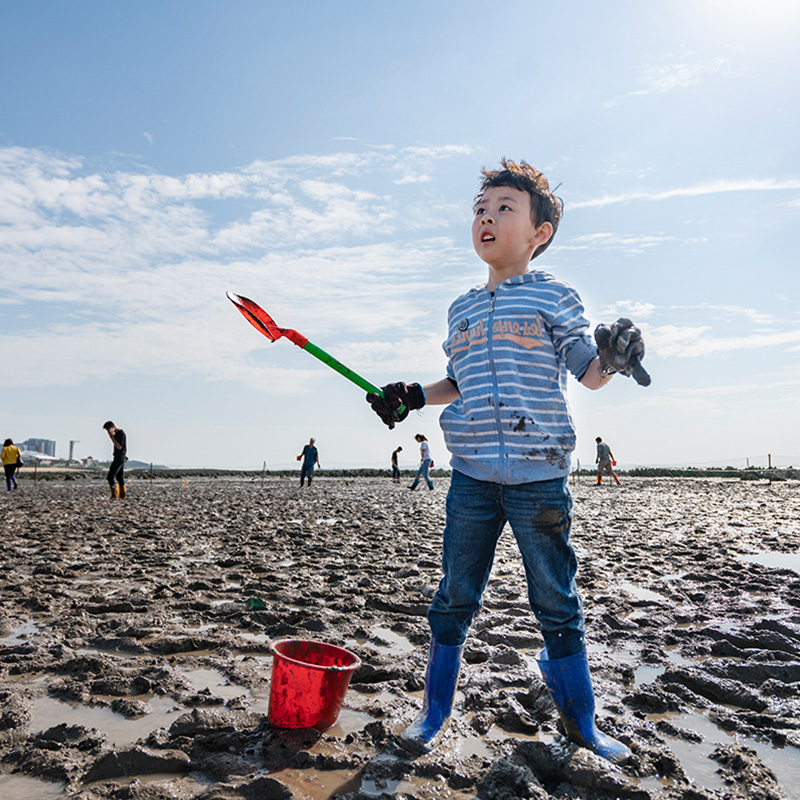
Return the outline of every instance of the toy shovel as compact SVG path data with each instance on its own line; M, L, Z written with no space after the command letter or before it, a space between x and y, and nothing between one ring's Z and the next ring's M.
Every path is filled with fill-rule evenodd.
M283 337L288 339L296 345L321 361L367 392L378 394L382 399L384 395L382 390L340 362L321 348L309 341L307 337L292 329L280 328L269 315L255 302L247 298L228 291L226 295L241 313L256 329L273 342ZM397 410L400 415L406 409L402 404Z

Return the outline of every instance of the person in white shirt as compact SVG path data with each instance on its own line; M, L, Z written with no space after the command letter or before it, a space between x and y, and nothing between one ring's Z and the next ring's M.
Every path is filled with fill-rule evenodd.
M420 445L420 454L421 462L416 474L413 482L408 488L413 491L418 486L421 476L425 480L430 491L434 489L434 485L429 475L429 470L432 465L432 460L429 443L424 435L420 434L416 434L414 438Z

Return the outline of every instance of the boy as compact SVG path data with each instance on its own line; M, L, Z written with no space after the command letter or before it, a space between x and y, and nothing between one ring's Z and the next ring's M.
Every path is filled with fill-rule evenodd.
M464 641L488 582L496 545L506 521L510 524L523 558L531 607L541 625L546 647L539 655L540 669L570 738L613 761L628 757L628 748L595 729L594 702L585 649L583 610L575 584L576 558L569 541L571 501L567 483L575 435L565 396L567 369L591 390L601 388L616 370L650 382L638 361L645 353L640 333L627 319L597 329L598 349L587 334L588 324L577 292L547 273L528 270L528 263L547 248L559 224L564 203L550 191L546 177L526 163L503 160L501 170L485 170L475 204L472 235L474 249L488 267L488 281L458 298L450 307L445 352L448 358L447 377L430 385L395 383L383 387L384 397L369 393L367 400L388 427L427 404L447 404L440 418L453 469L446 505L446 524L443 536L443 576L427 614L432 635L422 712L402 734L406 742L427 750L451 714ZM396 410L402 404L407 407L401 416Z
M115 426L114 422L110 420L104 423L103 427L107 432L113 444L113 458L106 478L110 487L110 499L126 498L126 488L124 474L124 466L127 459L127 444L125 431Z

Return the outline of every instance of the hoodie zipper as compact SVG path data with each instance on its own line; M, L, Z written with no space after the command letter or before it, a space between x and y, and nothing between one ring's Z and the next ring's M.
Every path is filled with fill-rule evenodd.
M498 436L499 460L497 467L498 475L502 483L505 471L504 457L505 451L505 441L501 421L500 404L500 391L493 351L493 324L492 320L498 288L492 291L488 312L487 329L487 352L489 360L492 379L492 383L496 428Z

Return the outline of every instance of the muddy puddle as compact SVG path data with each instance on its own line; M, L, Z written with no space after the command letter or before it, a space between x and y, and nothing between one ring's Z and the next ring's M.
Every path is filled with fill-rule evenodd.
M186 710L178 706L171 698L151 698L146 702L147 713L140 717L130 718L115 712L109 707L73 704L44 696L32 701L29 729L33 734L40 733L61 724L99 730L105 737L108 744L114 746L131 744L135 742L161 727L167 728Z
M800 574L800 553L770 552L761 552L759 553L742 555L741 559L746 562L758 564L766 567L792 570L794 572Z
M50 782L23 775L10 775L0 774L0 796L5 800L57 800L68 796L65 792L65 788L63 782Z
M617 769L565 741L535 662L543 643L527 605L520 559L508 530L502 538L482 611L469 634L451 728L434 753L415 756L400 749L395 736L420 709L429 636L425 613L438 581L445 492L415 495L383 479L320 479L303 492L290 480L134 483L128 501L111 503L99 486L25 485L0 505L0 799L216 800L262 798L434 798L504 800L521 797L585 800L737 800L750 797L800 800L800 492L798 484L629 478L617 489L576 482L573 539L577 551L599 725L634 751L631 760ZM326 732L273 730L267 722L272 640L290 637L319 639L349 648L361 658L337 724Z

